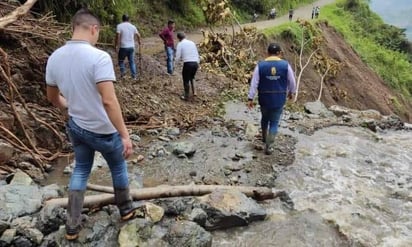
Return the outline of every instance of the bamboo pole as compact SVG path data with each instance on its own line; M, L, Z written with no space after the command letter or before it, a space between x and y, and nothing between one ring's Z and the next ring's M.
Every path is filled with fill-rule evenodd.
M200 196L212 193L213 191L222 189L227 190L237 190L243 193L247 196L259 200L273 199L282 195L286 192L282 191L273 191L271 188L263 187L233 186L219 185L186 185L182 186L162 186L130 190L130 194L134 200L147 200L159 198L190 196ZM114 203L113 187L88 184L87 188L95 191L104 192L104 194L86 196L84 202L84 207L96 207ZM67 207L68 198L56 198L46 201L46 206L50 206Z

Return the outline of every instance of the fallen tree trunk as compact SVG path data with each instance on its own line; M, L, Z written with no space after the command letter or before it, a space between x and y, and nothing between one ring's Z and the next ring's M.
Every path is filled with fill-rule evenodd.
M12 23L22 16L24 16L31 8L37 1L38 0L28 0L21 6L15 9L14 11L7 15L1 18L0 19L0 29L1 29Z
M247 196L251 197L257 200L263 200L276 198L284 194L284 191L274 191L270 188L264 187L231 186L220 185L188 185L184 186L164 186L136 189L129 191L134 200L147 200L151 199L172 197L187 196L200 196L211 193L212 191L220 189L232 189L237 190L243 193ZM88 184L88 188L96 191L105 192L104 194L96 195L86 196L84 202L84 207L98 207L114 203L113 188L110 187ZM46 201L46 206L50 206L67 207L68 198L57 198Z

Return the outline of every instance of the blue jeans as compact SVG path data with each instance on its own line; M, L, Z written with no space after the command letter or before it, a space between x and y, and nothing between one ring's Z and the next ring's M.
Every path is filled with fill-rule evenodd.
M111 134L99 134L88 131L80 127L70 118L66 126L69 137L74 149L75 159L75 167L70 180L69 190L86 190L87 183L93 164L95 151L99 151L103 156L107 162L111 172L113 187L123 189L128 187L129 183L128 179L127 166L126 162L123 156L123 144L121 140L120 135L118 132Z
M125 74L125 66L124 61L125 63L125 58L127 57L129 64L130 69L132 77L135 78L136 78L137 72L135 63L134 58L134 48L120 48L119 50L118 57L118 61L120 69L121 74L122 78Z
M276 135L278 132L278 128L280 119L283 109L283 107L275 108L266 108L262 106L261 107L261 115L262 113L261 125L262 131L269 130L269 135Z
M174 58L174 51L173 47L166 46L165 48L167 57L167 73L172 74L174 70L173 62Z

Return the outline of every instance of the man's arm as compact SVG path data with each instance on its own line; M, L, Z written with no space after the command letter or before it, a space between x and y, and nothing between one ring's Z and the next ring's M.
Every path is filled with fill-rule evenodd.
M179 62L181 59L182 51L182 47L181 43L182 42L178 43L176 50L175 59L175 61Z
M52 86L47 85L47 97L48 101L52 103L53 105L54 106L62 110L67 108L67 102L65 98L61 95L59 90L58 87Z
M114 87L112 81L105 81L97 83L97 88L101 96L103 105L110 120L114 126L121 136L124 147L124 155L126 158L129 157L132 152L132 145L130 139L129 134L125 125L124 122L120 106L117 98L115 92Z
M136 32L135 34L136 40L138 44L139 54L141 53L141 36L139 32Z
M253 106L253 100L257 91L257 90L259 83L260 78L259 73L259 67L257 64L256 66L253 73L251 81L250 88L248 96L248 107L250 110Z
M120 46L121 34L122 33L118 32L116 33L115 44L114 46L115 48L116 51L119 46Z
M166 43L165 30L164 30L159 33L159 37L163 40L164 43Z
M296 90L296 83L294 74L293 70L290 65L289 63L288 66L288 72L287 76L288 86L288 95L289 99L291 99L293 94L295 94Z

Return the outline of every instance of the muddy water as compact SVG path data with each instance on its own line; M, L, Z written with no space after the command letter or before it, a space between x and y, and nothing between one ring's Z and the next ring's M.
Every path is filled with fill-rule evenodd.
M215 232L214 246L246 246L412 246L412 152L412 132L390 132L376 134L362 128L331 127L317 131L313 136L296 135L298 139L295 162L279 175L276 181L276 189L283 189L288 192L294 204L294 211L286 211L281 208L272 210L272 214L266 222L254 224L242 230L238 229L227 232ZM328 226L323 225L326 221ZM346 241L342 234L347 237Z

